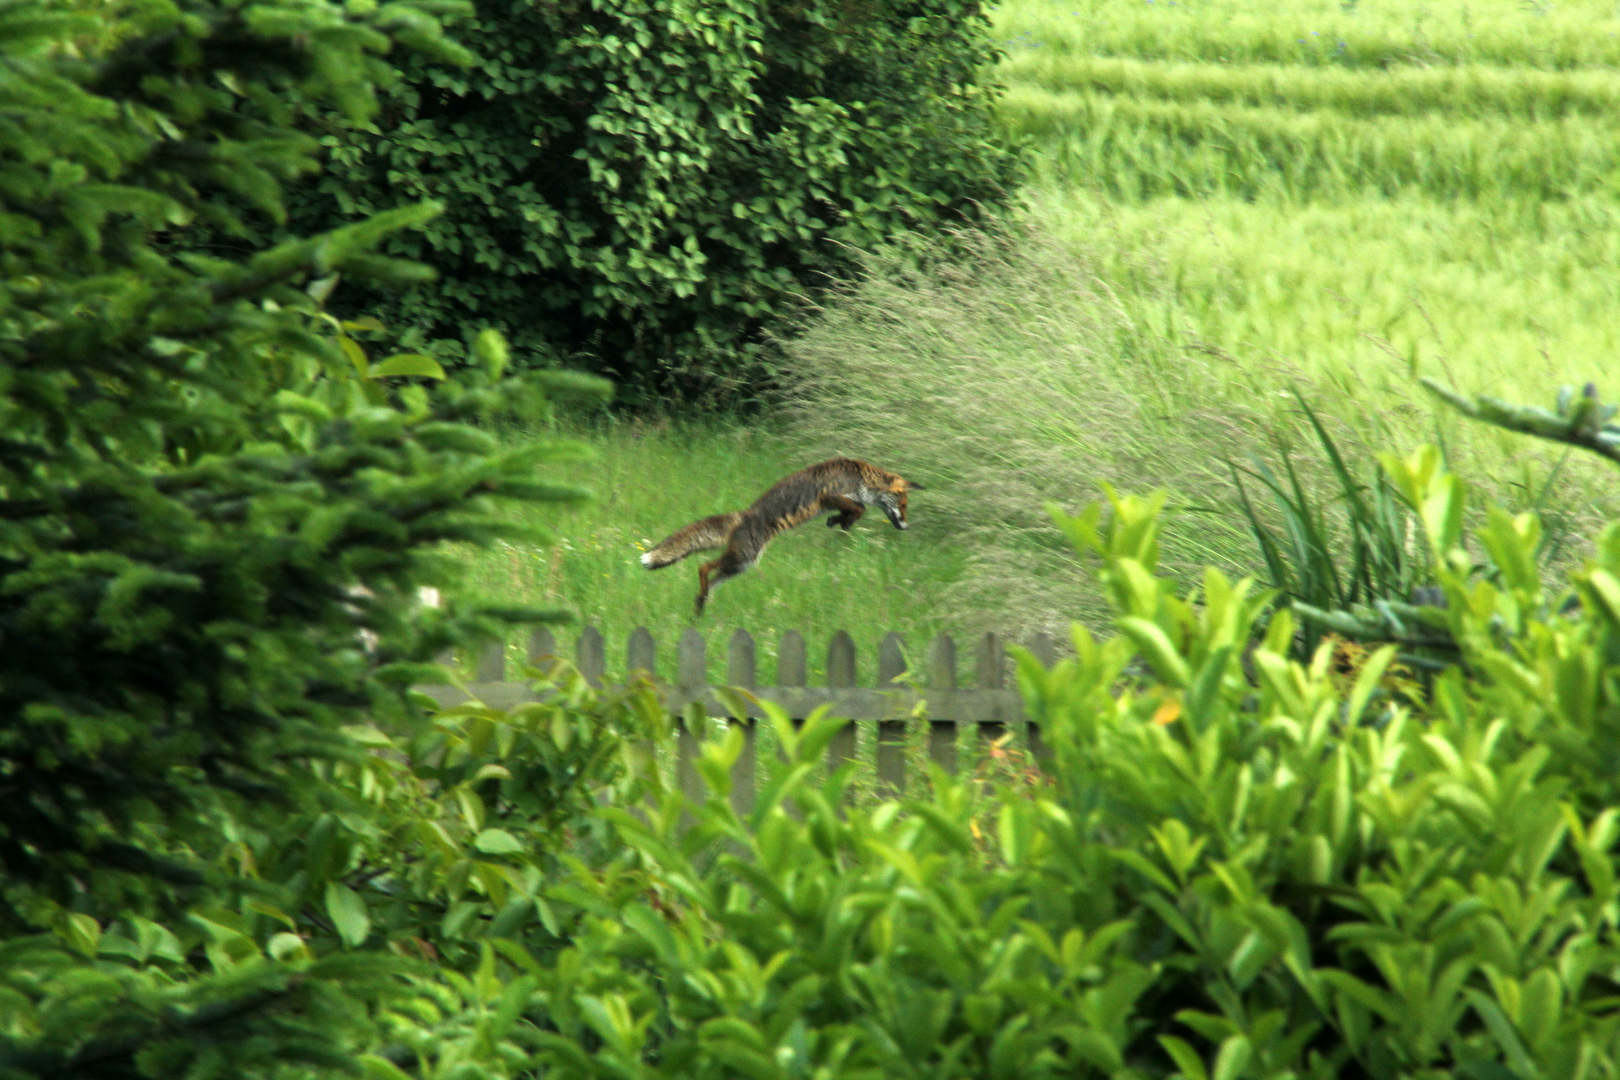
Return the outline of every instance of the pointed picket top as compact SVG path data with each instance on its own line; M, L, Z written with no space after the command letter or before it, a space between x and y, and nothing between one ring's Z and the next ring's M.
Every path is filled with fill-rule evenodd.
M832 688L854 687L856 674L856 658L853 640L846 630L837 630L829 641L827 660L827 685Z
M879 672L878 677L880 686L888 685L907 672L908 668L903 639L899 633L891 631L881 640L879 648Z
M1028 648L1032 655L1041 662L1044 667L1050 668L1056 661L1057 651L1056 642L1052 635L1045 631L1038 631L1030 637Z
M1004 652L999 639L994 633L985 633L978 643L977 672L978 686L982 689L1001 689L1003 685Z
M728 656L726 681L728 685L751 689L756 688L756 651L755 642L751 634L739 628L732 635L728 644Z
M677 686L687 689L701 688L707 684L705 645L704 637L694 628L688 628L680 638L678 646L677 675Z
M576 644L576 666L580 672L593 687L600 687L605 667L605 645L600 631L594 626L587 626L581 633Z
M953 639L949 635L942 633L935 637L930 647L928 687L934 689L955 690L957 681L957 666L956 647Z
M547 659L559 655L554 636L549 628L545 626L538 626L531 632L528 647L528 658L531 663L538 664Z
M807 683L807 653L805 640L797 630L788 630L782 637L779 645L777 666L778 674L778 686L796 688L805 687Z
M626 665L628 676L633 677L637 671L645 672L648 676L656 678L656 644L649 630L644 626L634 629L627 642Z

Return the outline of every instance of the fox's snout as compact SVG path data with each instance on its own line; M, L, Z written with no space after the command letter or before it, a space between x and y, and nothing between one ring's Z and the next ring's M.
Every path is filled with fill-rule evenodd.
M881 504L886 515L897 530L904 530L908 528L908 523L905 516L905 511L903 507L886 502Z

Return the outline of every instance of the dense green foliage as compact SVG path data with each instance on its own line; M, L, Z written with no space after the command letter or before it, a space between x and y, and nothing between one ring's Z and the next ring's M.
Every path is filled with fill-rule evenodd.
M295 971L306 994L369 942L468 971L433 987L407 963L371 961L374 1022L398 1040L363 1061L369 1075L393 1077L420 1052L434 1075L526 1072L555 1077L1280 1077L1603 1076L1620 1050L1616 1008L1615 736L1620 720L1620 526L1607 530L1569 597L1551 596L1535 571L1539 522L1489 509L1477 537L1464 531L1466 489L1429 448L1384 462L1389 482L1421 524L1448 605L1437 611L1463 655L1425 694L1385 646L1340 671L1328 646L1305 664L1288 659L1295 623L1285 609L1264 623L1269 596L1213 571L1185 595L1157 576L1161 498L1118 497L1058 523L1097 563L1119 630L1100 640L1077 627L1074 657L1048 670L1021 656L1020 687L1053 755L1043 767L960 783L939 775L909 799L849 805L846 769L822 781L820 761L840 722L819 714L800 727L772 714L783 760L762 762L766 782L746 812L728 797L738 734L706 743L699 768L712 795L697 807L659 789L642 752L597 721L657 740L661 728L653 698L601 699L564 671L552 701L508 714L475 706L449 711L409 740L363 733L394 752L324 771L326 807L221 849L267 884L233 908L193 909L187 929L216 969L255 989ZM107 972L173 970L179 937L136 918L105 927L78 915L61 934ZM60 1021L116 992L113 979L76 984L14 947L10 985L56 989L40 1012ZM547 771L585 778L598 798L535 799ZM332 866L351 868L299 909L281 907ZM166 1028L169 1053L209 1038L180 1024ZM336 1013L326 1026L366 1030L357 1013ZM556 821L567 819L570 845L558 860Z
M531 706L436 708L408 687L443 673L428 658L541 613L480 606L457 595L451 551L539 536L495 512L502 499L552 507L581 495L550 472L575 449L537 440L509 449L469 420L542 414L547 390L602 395L600 382L543 371L513 376L500 334L477 333L454 380L424 354L375 355L383 324L326 314L337 279L419 284L424 268L375 253L437 208L410 207L234 262L176 251L174 232L232 205L277 217L282 183L314 167L314 148L275 103L324 101L364 123L385 49L410 44L453 62L428 7L288 0L253 5L136 3L91 17L23 0L0 13L6 168L0 171L0 711L0 1077L548 1078L1133 1077L1591 1078L1620 1069L1620 817L1620 524L1607 528L1565 592L1542 581L1540 518L1467 506L1468 490L1433 448L1381 458L1376 516L1426 550L1395 567L1374 531L1357 537L1365 571L1335 601L1383 599L1421 577L1440 591L1410 616L1447 642L1455 664L1406 671L1393 644L1367 651L1331 641L1300 663L1292 611L1215 569L1189 589L1161 573L1163 493L1054 516L1111 603L1115 634L1073 631L1074 655L1049 670L1021 655L1019 685L1052 757L1035 768L956 780L939 774L898 801L851 798L850 771L821 772L837 719L770 717L782 755L745 811L729 797L737 733L702 744L709 799L693 806L659 783L667 720L650 687L600 693L558 664ZM1613 412L1591 392L1542 411L1450 395L1464 412L1614 456ZM1137 339L1124 315L1082 326L1065 357ZM1314 540L1291 548L1311 574L1330 573ZM1305 496L1279 481L1270 490L1309 519ZM1364 486L1339 464L1346 499Z
M1098 561L1119 630L1101 641L1077 627L1074 657L1049 670L1022 657L1020 685L1054 755L1040 780L1026 774L991 788L939 778L913 799L840 810L846 772L819 784L815 766L837 722L774 719L784 751L751 811L738 815L726 793L740 737L708 743L702 768L713 793L684 831L674 804L658 815L606 814L644 875L579 878L609 883L569 947L550 962L521 959L551 1030L538 1041L550 1076L1188 1077L1575 1077L1607 1074L1620 1051L1616 993L1615 750L1620 629L1620 526L1607 530L1569 605L1553 602L1534 570L1538 522L1491 509L1477 538L1462 531L1464 487L1429 448L1384 462L1391 483L1422 522L1448 606L1441 614L1464 656L1423 695L1387 646L1338 671L1329 645L1305 664L1288 659L1295 622L1286 609L1264 623L1269 597L1213 571L1185 595L1155 576L1162 498L1123 497L1059 523ZM1484 550L1494 581L1473 574L1464 544Z
M538 614L466 603L447 590L442 608L422 610L418 590L456 581L442 544L519 536L495 511L495 500L577 501L580 489L534 481L533 467L568 451L541 445L505 452L468 421L496 413L536 413L547 385L600 397L607 387L584 376L509 377L499 335L480 337L473 367L451 384L431 359L406 353L371 361L359 340L376 332L327 317L318 304L339 274L385 282L422 281L429 271L373 253L381 238L433 216L425 204L275 247L243 263L166 252L160 232L219 211L222 195L278 216L280 184L315 167L315 142L275 119L274 98L294 92L364 120L388 49L411 44L450 63L465 54L440 38L431 5L343 6L299 0L244 6L198 2L138 3L79 16L62 4L14 2L0 19L3 172L0 187L0 685L0 1073L9 1076L249 1076L355 1069L358 1053L375 1047L433 1069L468 1057L500 1064L469 1019L480 1005L430 969L390 960L385 939L361 963L334 950L364 948L371 919L360 891L402 863L401 837L422 825L411 783L460 792L469 815L500 787L486 734L443 718L430 756L373 757L374 722L413 733L425 714L406 694L437 652ZM555 845L587 788L615 776L614 743L573 713L569 722L498 739L498 753L522 752L510 801L530 812L537 849ZM422 860L384 880L406 928L461 900L472 874L452 857L505 856L525 833L444 832L449 890ZM494 879L477 878L480 895L505 899Z
M616 378L633 401L666 392L748 394L769 374L758 332L787 313L793 297L847 268L844 248L967 215L1005 198L1014 163L989 112L993 92L978 81L993 54L979 0L784 3L759 0L562 3L476 0L476 18L457 31L479 58L467 69L429 58L405 62L406 77L373 122L358 130L333 122L327 170L301 199L294 221L317 229L424 197L442 201L447 211L423 230L389 239L385 250L435 265L444 278L394 295L339 293L346 310L374 313L454 356L470 327L500 326L522 359L564 356Z

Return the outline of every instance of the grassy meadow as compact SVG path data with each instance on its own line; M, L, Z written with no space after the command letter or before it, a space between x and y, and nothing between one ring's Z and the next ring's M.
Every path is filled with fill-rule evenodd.
M1143 2L1012 0L996 9L998 33L1007 46L1005 118L1036 148L1038 182L1032 214L1055 233L1140 258L1141 250L1158 251L1179 328L1255 370L1276 359L1384 412L1402 412L1417 373L1443 377L1466 391L1546 397L1549 382L1603 380L1620 337L1620 109L1620 9L1612 3L1453 2ZM1126 293L1154 295L1126 275Z
M730 631L744 626L760 638L762 678L772 676L776 637L796 627L818 648L833 629L849 628L866 658L883 632L899 629L916 650L937 630L1024 633L1102 614L1092 586L1048 525L1045 502L1076 509L1109 481L1124 489L1170 488L1165 558L1174 572L1211 562L1241 573L1261 565L1238 514L1228 461L1277 460L1289 445L1308 485L1327 477L1302 428L1294 391L1313 404L1354 459L1435 439L1481 493L1513 507L1548 505L1580 536L1620 511L1612 470L1550 446L1464 421L1437 408L1416 382L1430 374L1460 389L1546 405L1559 384L1592 381L1614 399L1620 307L1620 4L1604 2L1308 0L1008 0L995 9L1006 125L1030 145L1034 173L1020 220L999 235L872 253L863 284L829 300L787 346L794 391L787 409L750 426L606 422L572 428L601 455L585 472L601 501L554 524L566 540L551 552L513 549L473 567L479 582L498 596L566 603L606 631L612 661L635 625L652 628L671 668L674 639L692 622L693 562L651 575L634 561L639 548L696 517L744 505L781 475L835 452L866 457L931 485L912 501L915 528L902 536L868 518L846 537L811 524L779 539L757 569L718 591L704 620L715 675Z
M944 612L931 599L961 572L962 553L930 525L931 508L919 495L908 513L914 528L900 534L877 514L869 514L847 534L814 521L776 540L756 568L713 591L701 621L693 618L698 565L714 555L697 555L657 572L639 564L639 554L697 517L744 507L778 479L806 464L797 446L770 428L599 420L564 423L545 436L576 439L595 451L594 462L557 467L553 478L584 484L597 496L579 509L535 514L531 521L561 537L552 548L510 544L475 560L468 570L482 593L509 602L571 608L579 624L556 629L559 639L570 643L580 627L594 624L605 636L609 672L623 672L628 635L640 625L649 628L657 640L659 676L674 678L677 640L686 627L695 625L706 634L711 678L724 677L727 640L736 629L747 629L756 639L759 678L774 681L777 646L783 632L795 629L806 635L812 681L824 673L826 638L836 629L847 629L855 640L863 676L870 681L877 644L888 631L900 631L921 662L929 639L945 627ZM529 433L510 431L505 438L524 439Z

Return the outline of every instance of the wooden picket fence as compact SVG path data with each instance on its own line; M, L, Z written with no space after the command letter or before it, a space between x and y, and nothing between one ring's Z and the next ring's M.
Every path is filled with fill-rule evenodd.
M779 642L775 685L759 686L754 637L740 629L728 639L725 686L740 688L758 699L775 703L797 721L821 706L852 722L837 734L827 752L832 767L854 758L857 748L856 725L872 725L877 782L896 793L906 790L905 745L921 704L928 756L949 773L956 771L963 732L977 730L985 746L1012 734L1012 742L1039 757L1045 754L1038 729L1025 718L1002 641L994 634L979 635L973 646L975 686L959 686L958 648L952 637L941 633L930 642L925 664L909 663L902 636L891 631L879 644L873 685L861 687L856 646L847 631L836 631L826 644L826 686L807 686L807 645L801 633L788 630ZM621 677L651 676L672 713L684 714L691 703L701 703L706 717L729 717L733 711L720 701L707 677L707 643L701 632L688 628L677 643L674 682L657 679L658 645L649 631L640 627L628 637ZM474 698L497 708L535 700L528 683L506 680L507 645L497 642L482 652L468 690ZM743 699L749 719L730 721L743 729L744 747L733 776L734 799L747 806L755 789L756 733L753 719L765 715L759 706ZM586 627L574 642L573 663L587 680L600 688L608 674L606 642L597 627ZM679 732L677 772L683 787L695 789L700 732L684 729ZM535 665L565 655L550 630L535 629L524 650ZM1025 646L1048 666L1057 658L1053 637L1038 633ZM446 706L468 699L451 686L422 688Z

